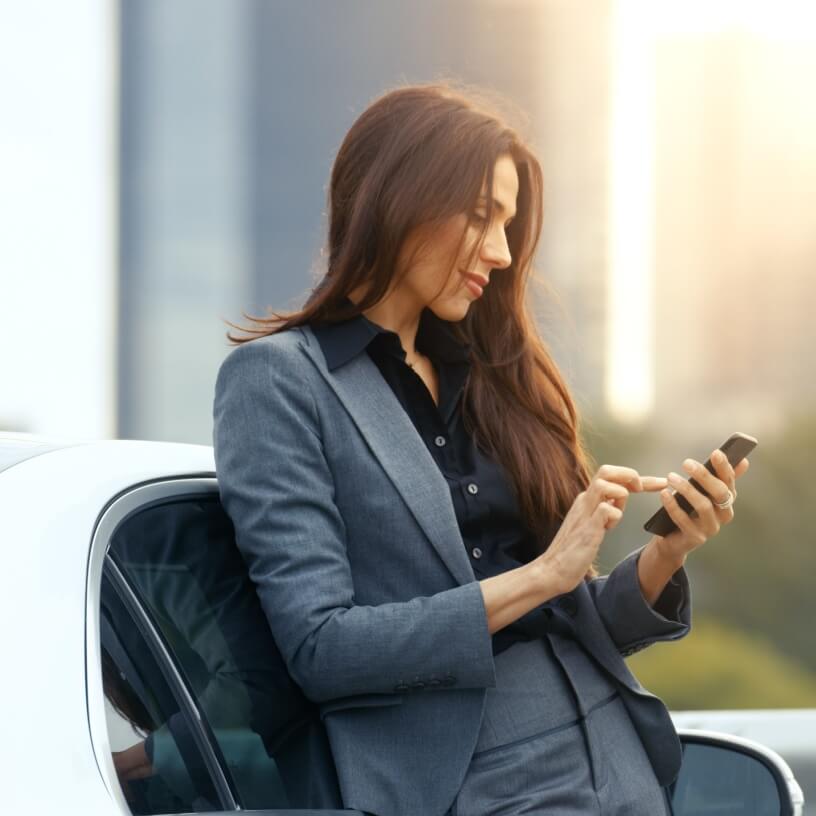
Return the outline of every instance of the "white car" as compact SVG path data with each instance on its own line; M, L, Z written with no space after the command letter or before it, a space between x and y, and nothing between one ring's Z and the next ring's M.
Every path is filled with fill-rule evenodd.
M3 812L17 816L76 813L85 816L252 811L260 813L356 813L342 809L332 760L317 708L306 700L287 674L233 538L233 528L220 504L211 446L137 441L67 441L0 433L0 536L6 556L2 576L4 670L2 674L4 769ZM704 731L682 730L685 763L672 793L675 816L748 813L764 816L801 816L804 798L787 764L778 754L757 742Z

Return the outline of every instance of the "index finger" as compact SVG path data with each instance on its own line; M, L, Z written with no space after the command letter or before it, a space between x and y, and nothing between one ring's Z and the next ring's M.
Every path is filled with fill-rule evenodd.
M646 476L641 477L642 490L645 492L654 492L659 491L668 486L668 481L666 477Z
M641 477L639 473L634 469L622 466L606 465L602 465L598 471L597 476L606 480L620 484L624 486L631 492L654 491L666 486L667 482L663 478L663 483L659 485L658 481L663 477Z

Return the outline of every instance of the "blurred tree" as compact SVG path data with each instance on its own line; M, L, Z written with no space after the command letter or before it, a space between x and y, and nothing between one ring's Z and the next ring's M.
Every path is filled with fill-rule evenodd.
M712 618L694 615L692 632L678 643L658 643L627 659L629 666L645 687L662 698L672 710L804 707L816 707L816 673L809 671L800 664L779 654L767 640L756 635L750 635Z
M816 618L816 594L813 583L816 573L816 534L806 523L806 513L816 505L816 483L812 476L811 452L816 449L816 410L791 415L788 423L777 434L757 433L759 444L750 456L751 468L739 482L735 520L688 558L687 569L691 578L695 615L712 615L734 629L759 634L772 643L775 651L816 672L816 651L813 647L812 621ZM587 422L584 428L584 440L599 464L608 463L631 466L643 474L664 475L671 469L683 473L680 465L684 457L704 458L721 439L711 440L709 450L694 441L689 452L653 425L636 428L620 427L604 419ZM631 496L621 524L607 534L599 558L599 569L607 572L621 556L646 543L650 537L642 525L660 505L656 494Z

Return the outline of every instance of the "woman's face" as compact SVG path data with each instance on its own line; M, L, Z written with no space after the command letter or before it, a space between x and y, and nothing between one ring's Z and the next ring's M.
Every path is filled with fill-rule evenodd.
M469 284L468 273L487 286L492 275L508 267L512 261L505 230L515 214L519 182L514 160L508 155L502 155L497 159L494 169L492 196L495 200L493 218L469 270L465 268L468 252L479 239L487 212L486 187L482 187L481 196L474 213L462 213L450 219L424 249L419 252L398 285L399 297L408 306L419 306L418 311L427 306L441 319L453 322L462 320L473 302L480 297L479 289ZM455 264L455 270L440 293L440 288L448 273L450 258L464 228L466 232L464 244ZM408 258L415 241L409 237L400 255L400 262Z

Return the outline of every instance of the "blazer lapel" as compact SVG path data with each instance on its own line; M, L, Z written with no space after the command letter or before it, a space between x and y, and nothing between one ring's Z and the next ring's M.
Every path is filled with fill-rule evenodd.
M316 338L307 325L299 328L304 339L300 345L347 410L368 445L445 564L460 584L471 583L475 577L467 556L450 496L450 488L407 414L375 364L367 354L362 354L333 371L329 371Z

